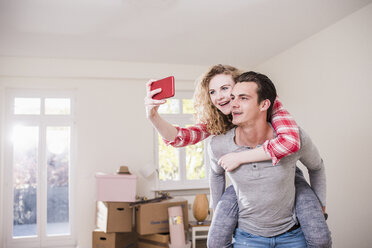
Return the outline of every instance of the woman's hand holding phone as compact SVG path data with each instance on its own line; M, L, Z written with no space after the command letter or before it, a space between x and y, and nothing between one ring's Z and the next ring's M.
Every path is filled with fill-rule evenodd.
M165 103L166 103L166 100L165 99L159 100L153 99L153 96L159 94L162 90L161 88L157 88L157 89L151 91L151 84L157 80L149 80L146 84L146 93L147 93L144 99L144 102L146 110L146 116L149 120L150 119L156 115L158 110L159 106Z
M152 97L153 99L160 100L168 98L173 97L175 93L175 89L174 78L173 76L171 76L152 82L151 86L151 90L154 90L160 88L163 90L160 93L156 94Z
M148 81L146 85L146 90L147 94L144 100L146 111L147 118L150 120L153 126L165 140L174 140L178 132L177 128L165 120L159 115L158 110L159 106L167 102L166 101L165 98L174 96L174 81L173 77L169 78L162 79L157 81L153 80ZM158 98L160 99L153 99Z

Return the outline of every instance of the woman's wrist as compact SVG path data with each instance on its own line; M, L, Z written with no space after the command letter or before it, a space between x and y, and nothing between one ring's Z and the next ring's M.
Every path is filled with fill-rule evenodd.
M240 164L249 163L266 161L272 159L266 153L263 148L263 146L253 149L251 149L241 152L238 153L237 160L238 160Z
M150 121L157 120L155 119L159 117L159 113L153 108L149 110L148 109L148 113L147 117Z
M244 163L254 162L252 161L248 161L248 153L249 155L248 151L244 152L238 152L237 155L236 160L237 158L237 163L240 165Z

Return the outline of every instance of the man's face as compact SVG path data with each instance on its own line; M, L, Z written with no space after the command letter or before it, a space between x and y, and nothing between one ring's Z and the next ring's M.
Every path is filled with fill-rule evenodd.
M232 91L231 95L232 103L232 116L233 118L232 123L235 125L243 125L255 122L259 117L261 112L260 104L256 101L258 100L257 89L257 84L253 82L242 82L236 84Z

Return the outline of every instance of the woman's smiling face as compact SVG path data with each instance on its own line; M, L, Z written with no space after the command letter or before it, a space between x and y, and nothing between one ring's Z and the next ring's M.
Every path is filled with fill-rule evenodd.
M231 113L231 93L235 83L232 76L228 74L218 74L211 79L209 85L209 92L210 98L212 102L223 114L227 115Z

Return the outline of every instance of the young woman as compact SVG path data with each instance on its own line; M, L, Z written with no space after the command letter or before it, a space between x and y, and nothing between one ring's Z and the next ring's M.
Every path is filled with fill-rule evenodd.
M199 80L194 96L195 113L196 121L200 124L187 128L181 128L173 126L160 117L157 111L159 106L165 103L165 100L153 100L152 96L160 92L160 88L150 92L151 80L147 84L147 94L145 101L148 118L159 132L166 143L176 147L181 147L194 144L212 135L224 134L232 128L230 116L230 93L235 84L234 78L241 74L236 68L224 65L215 65ZM227 171L232 171L241 164L267 160L271 159L274 167L281 158L298 151L300 146L298 126L288 112L283 107L278 98L275 102L271 122L277 134L275 139L266 141L262 147L242 152L227 154L220 159L218 163ZM323 216L324 206L323 212L318 199L302 175L302 173L298 168L296 178L296 213L309 247L331 247L330 233ZM233 187L229 186L220 200L216 208L209 233L208 242L208 248L231 247L230 240L237 224L238 214L237 198Z

